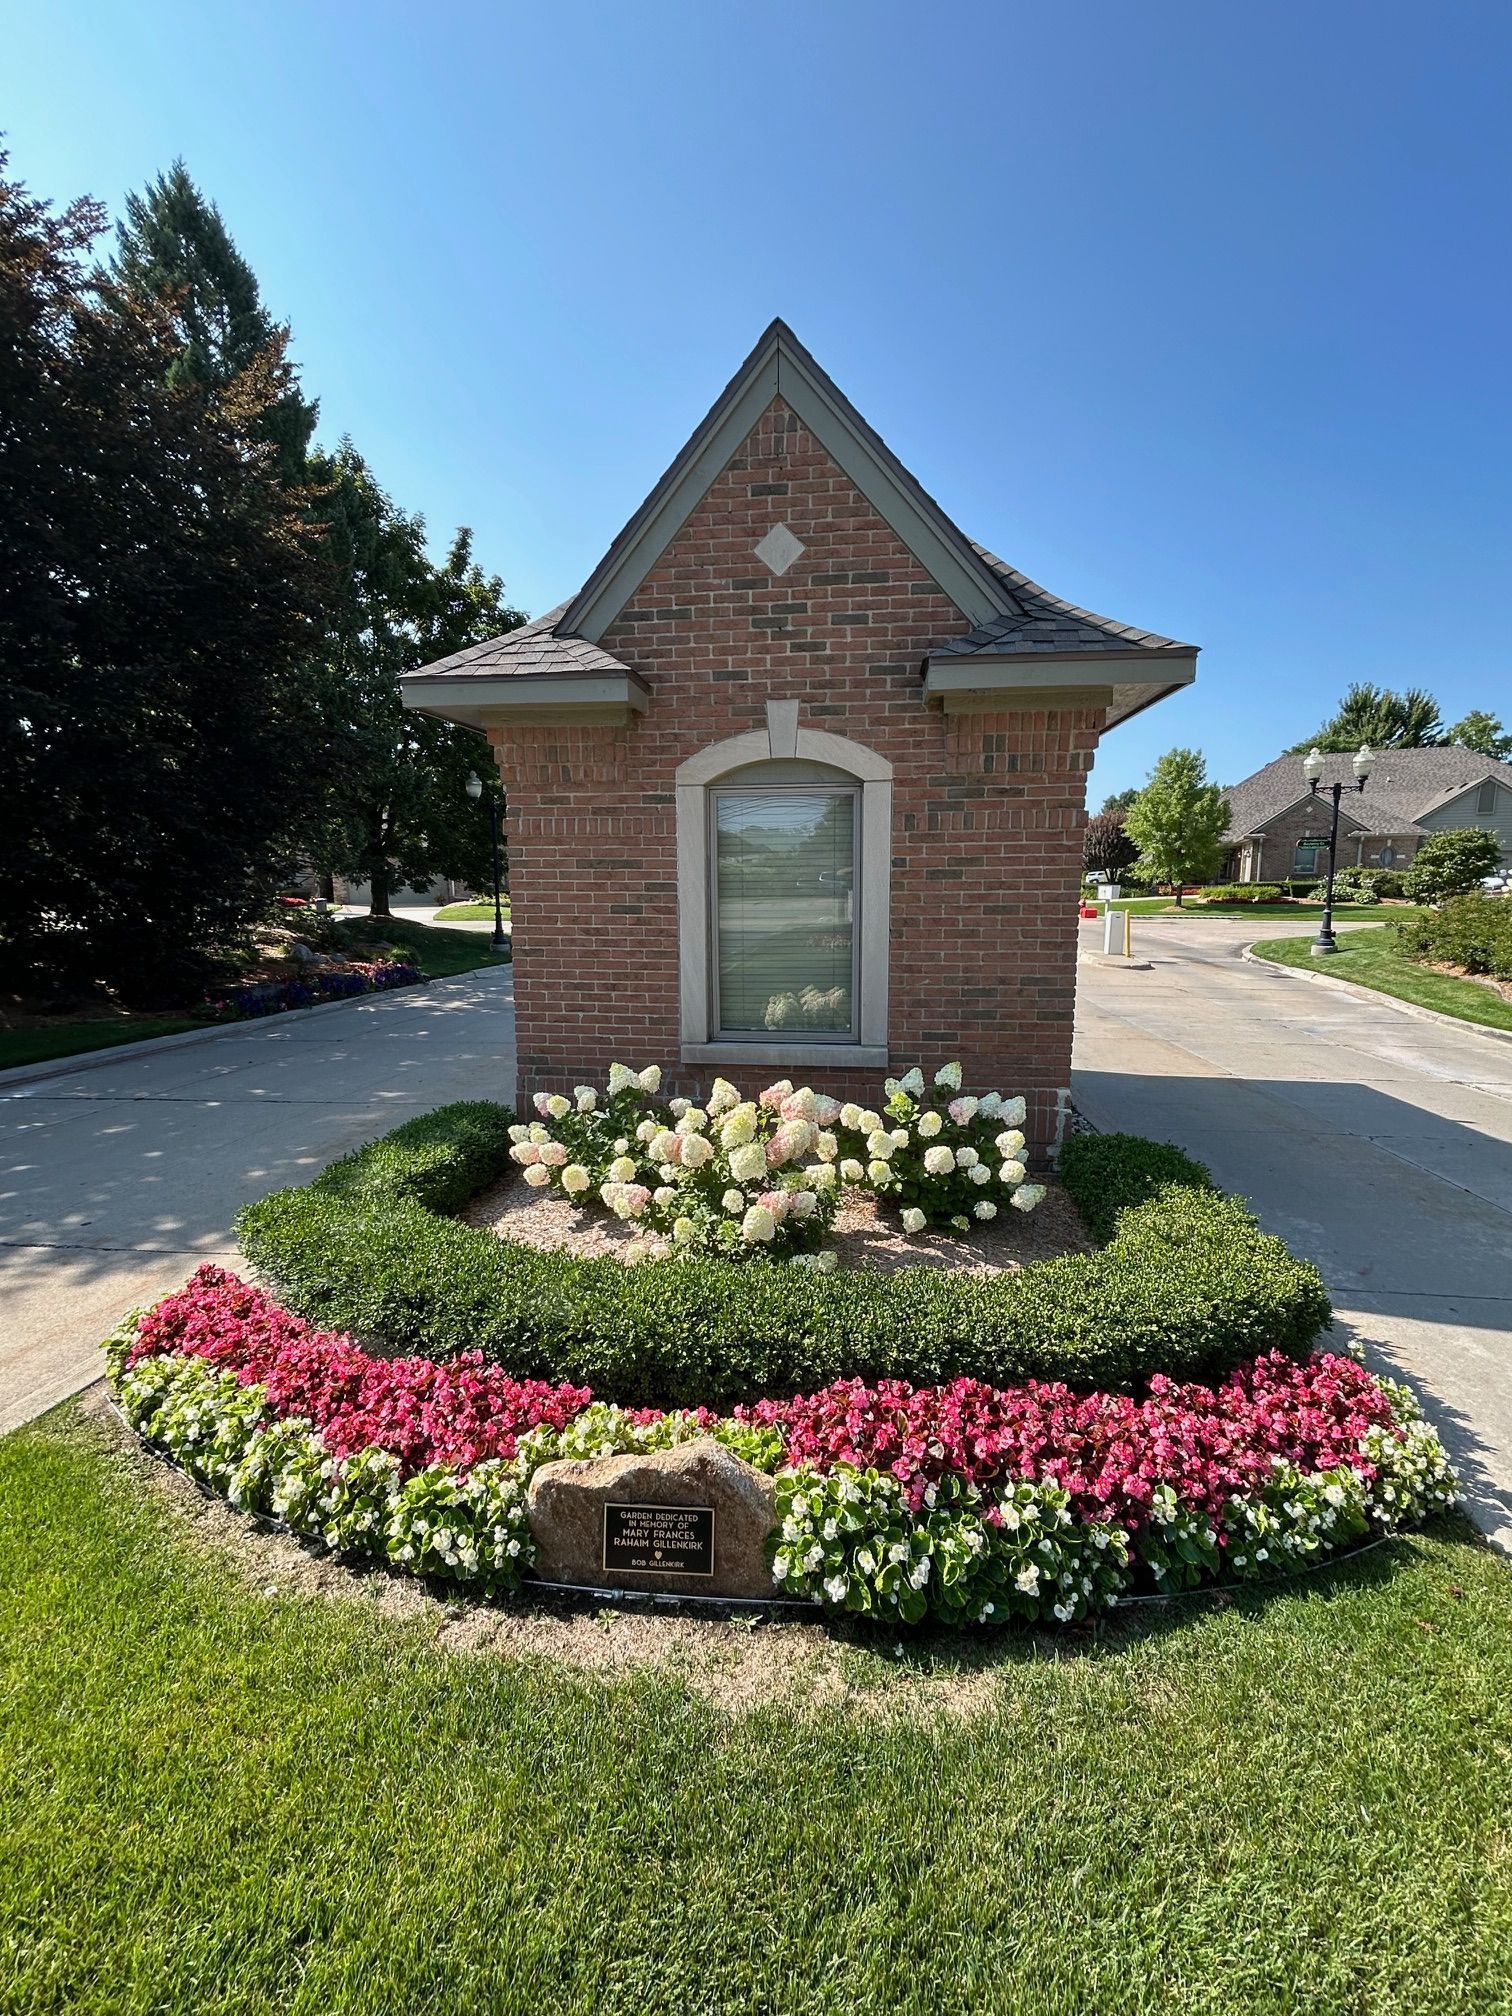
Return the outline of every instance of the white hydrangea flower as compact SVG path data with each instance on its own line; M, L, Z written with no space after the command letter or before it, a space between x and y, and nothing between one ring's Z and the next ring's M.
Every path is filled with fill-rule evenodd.
M1003 1105L1002 1096L996 1092L989 1092L981 1097L978 1103L978 1116L988 1119L996 1119L1001 1113Z
M776 1220L771 1210L764 1206L754 1205L747 1210L742 1221L741 1236L747 1243L769 1242L774 1238L776 1230Z
M794 1217L800 1220L805 1220L813 1216L818 1204L818 1197L812 1190L798 1189L790 1193L789 1202L789 1210Z
M538 1189L548 1186L551 1181L550 1168L543 1164L537 1163L525 1168L524 1179L528 1186L534 1189Z
M676 1120L680 1121L691 1105L691 1100L681 1096L676 1096L668 1101L669 1110Z
M574 1097L578 1113L585 1114L596 1110L598 1099L597 1089L591 1085L581 1085L574 1088Z
M911 1235L917 1234L926 1227L926 1214L918 1207L909 1207L902 1212L901 1220L904 1231Z
M805 1166L801 1172L807 1184L816 1191L824 1191L834 1187L837 1180L837 1173L833 1164L822 1162Z
M554 1119L563 1119L572 1109L571 1102L562 1094L551 1094L546 1101L546 1112Z
M878 1187L885 1187L889 1184L892 1174L889 1164L885 1161L878 1159L870 1162L867 1167L867 1174L871 1182Z
M845 1102L841 1107L839 1117L840 1125L847 1130L854 1131L859 1128L861 1121L861 1109L853 1102Z
M896 1145L891 1135L878 1130L869 1136L867 1143L868 1152L874 1160L889 1161L896 1151Z
M962 1068L959 1061L953 1061L942 1066L935 1076L934 1082L936 1087L959 1093L962 1081Z
M608 1091L611 1098L628 1089L637 1086L639 1082L636 1074L620 1063L611 1063L608 1075Z
M858 1185L864 1180L865 1169L859 1161L852 1158L846 1158L840 1162L840 1180L847 1185Z
M562 1170L561 1181L563 1189L572 1195L580 1195L588 1189L591 1180L588 1171L582 1165L570 1164Z
M682 1138L681 1163L685 1169L696 1170L711 1160L715 1151L712 1143L704 1135L690 1134Z
M678 1119L677 1132L683 1135L702 1133L709 1123L709 1112L683 1101L683 1109ZM674 1108L678 1102L673 1102Z
M1026 1100L1020 1095L1003 1102L1001 1113L1001 1117L1009 1127L1020 1127L1024 1124L1027 1114Z
M836 1136L830 1132L819 1132L814 1144L814 1151L823 1162L832 1163L838 1156L839 1146Z
M977 1202L973 1207L973 1216L984 1222L992 1220L996 1217L998 1208L994 1202L985 1199Z
M730 1174L739 1182L750 1182L759 1180L766 1172L766 1156L764 1146L758 1142L749 1142L735 1148L729 1158Z
M975 1148L969 1145L962 1145L955 1150L954 1160L957 1167L970 1170L978 1163L979 1157Z
M921 1069L916 1065L910 1069L899 1082L902 1090L910 1096L917 1099L923 1095L925 1088L925 1080Z
M637 1165L634 1159L627 1155L618 1157L611 1163L607 1172L608 1179L613 1182L622 1183L631 1181L636 1173Z
M955 1167L955 1158L950 1148L942 1144L928 1148L924 1155L924 1166L927 1172L933 1175L945 1175Z
M527 1125L517 1123L508 1127L507 1134L511 1142L519 1144L529 1140L529 1129Z
M697 1237L697 1227L693 1220L685 1216L680 1216L675 1220L672 1230L673 1241L680 1245L686 1245L694 1242Z
M1000 1182L1009 1186L1023 1184L1027 1172L1025 1163L1019 1161L1005 1161L1000 1167L998 1173Z
M660 1066L652 1065L642 1070L638 1075L637 1083L642 1091L653 1094L660 1089L662 1075Z
M1013 1129L1004 1131L997 1136L994 1144L1000 1156L1006 1159L1016 1159L1025 1144L1025 1136L1020 1130Z
M654 1189L653 1198L657 1205L664 1208L669 1205L675 1200L677 1193L675 1187L669 1184L664 1184Z
M756 1108L749 1103L743 1103L728 1113L721 1124L720 1133L721 1144L727 1151L753 1141L756 1130Z
M1025 1213L1033 1210L1042 1200L1046 1194L1046 1186L1042 1184L1031 1184L1025 1183L1015 1190L1011 1200L1013 1207Z
M743 1212L746 1205L746 1199L742 1191L732 1188L725 1191L721 1199L722 1207L726 1213L733 1215Z
M737 1089L728 1081L720 1076L715 1078L707 1104L709 1113L717 1116L725 1113L740 1104L740 1095Z
M880 1115L872 1109L862 1109L859 1116L859 1131L868 1137L882 1129L882 1120Z
M929 1139L939 1135L943 1126L943 1118L937 1111L927 1111L920 1116L917 1123L917 1131L921 1137Z
M900 1127L892 1130L890 1137L895 1148L906 1148L910 1142L910 1135L906 1128Z

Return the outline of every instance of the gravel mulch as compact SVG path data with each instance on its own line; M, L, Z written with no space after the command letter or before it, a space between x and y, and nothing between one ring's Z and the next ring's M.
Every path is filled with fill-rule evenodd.
M840 1207L830 1239L843 1267L888 1272L911 1266L986 1274L1017 1270L1031 1262L1089 1250L1093 1244L1069 1195L1052 1182L1039 1206L1029 1215L1004 1207L998 1218L963 1235L932 1232L909 1238L874 1198L852 1192ZM500 1237L547 1250L568 1248L585 1257L612 1257L627 1265L668 1253L671 1243L666 1237L623 1222L596 1208L578 1208L555 1189L535 1192L512 1171L472 1201L463 1215L467 1223L494 1231Z

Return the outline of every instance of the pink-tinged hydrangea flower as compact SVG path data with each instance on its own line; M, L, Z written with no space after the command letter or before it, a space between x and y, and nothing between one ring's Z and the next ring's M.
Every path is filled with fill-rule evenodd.
M759 1103L762 1108L774 1112L780 1112L783 1101L792 1094L794 1088L790 1080L783 1079L766 1088L759 1096Z
M532 1103L537 1114L544 1118L548 1112L548 1103L549 1095L543 1092L538 1092L533 1095Z
M818 1196L812 1189L799 1189L787 1193L790 1213L797 1220L806 1220L813 1216L818 1206Z
M824 1129L831 1129L840 1117L842 1110L841 1102L829 1095L818 1095L812 1117L818 1126Z
M649 1143L649 1153L652 1160L660 1165L675 1165L680 1161L682 1150L682 1137L670 1130L663 1129L653 1135Z
M538 1144L526 1140L517 1143L510 1150L510 1159L523 1167L528 1167L541 1161L541 1150Z
M947 1110L952 1121L959 1126L967 1125L975 1116L978 1109L978 1100L968 1095L963 1095L952 1100L949 1104Z
M783 1100L779 1110L782 1119L789 1121L815 1119L816 1096L810 1088L804 1087L799 1089Z
M778 1225L782 1224L788 1216L792 1194L785 1191L770 1191L761 1192L757 1200L757 1207L769 1212Z
M569 1152L564 1143L551 1141L541 1145L539 1152L539 1161L549 1167L564 1167L569 1160Z
M765 1144L766 1161L768 1168L777 1168L807 1153L818 1131L806 1120L800 1118L782 1122Z

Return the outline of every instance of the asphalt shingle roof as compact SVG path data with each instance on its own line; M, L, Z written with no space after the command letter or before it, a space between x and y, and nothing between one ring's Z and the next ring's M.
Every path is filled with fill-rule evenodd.
M984 652L1000 655L1047 653L1192 653L1194 646L1112 620L1063 601L974 541L973 549L1012 593L1019 611L978 628L939 647L931 656L973 655Z
M1456 796L1461 791L1492 775L1512 791L1512 766L1460 746L1390 750L1379 753L1364 793L1349 793L1342 802L1349 816L1367 833L1393 835L1417 833L1417 818ZM1232 841L1257 831L1306 795L1308 789L1299 754L1279 757L1224 793L1230 805L1230 827L1226 838ZM1339 781L1349 785L1355 781L1350 754L1325 754L1320 791Z
M406 676L406 683L419 684L429 681L471 676L494 677L503 675L625 673L630 669L598 645L580 637L555 635L554 627L569 605L565 602L541 616L505 634L462 650Z

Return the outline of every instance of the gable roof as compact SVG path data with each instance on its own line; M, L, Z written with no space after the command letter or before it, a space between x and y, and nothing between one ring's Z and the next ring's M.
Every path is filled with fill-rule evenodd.
M602 638L773 400L781 397L974 627L943 644L926 659L926 693L993 692L1034 682L1050 693L1082 687L1090 704L1104 705L1109 726L1193 679L1198 648L1097 615L1060 599L967 538L873 429L781 319L772 322L575 597L521 628L404 676L405 703L454 718L474 718L480 705L493 704L483 689L502 678L547 681L594 677L651 688L601 647ZM452 703L470 681L476 704L460 715ZM1007 668L1031 659L1041 669L1016 676ZM943 669L933 684L927 668L937 660ZM963 660L980 668L968 677Z
M1490 776L1512 791L1512 766L1457 745L1442 747L1387 750L1378 755L1365 792L1346 797L1341 806L1370 834L1399 835L1421 833L1417 820L1447 803ZM1234 842L1258 831L1308 796L1300 755L1281 756L1224 793L1230 805L1230 826L1225 838ZM1338 781L1350 786L1355 781L1350 754L1325 754L1320 792Z

